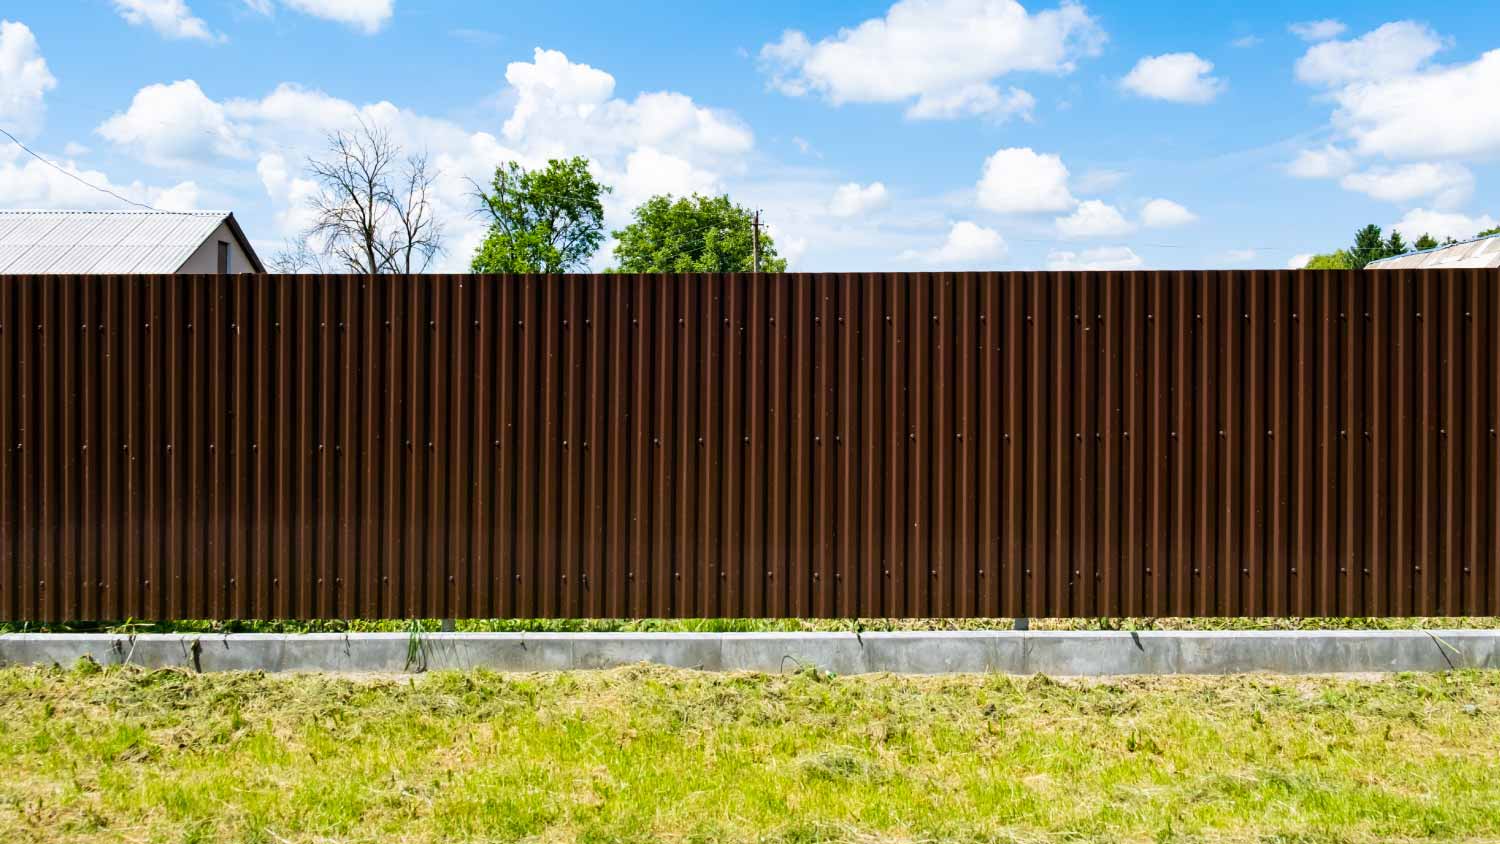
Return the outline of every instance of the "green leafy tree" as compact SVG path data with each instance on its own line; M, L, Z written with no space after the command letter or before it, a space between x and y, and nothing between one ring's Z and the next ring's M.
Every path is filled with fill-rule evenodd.
M497 167L488 191L476 184L474 191L482 212L491 217L489 232L470 263L474 273L562 273L585 267L604 239L602 197L612 189L595 180L584 157L550 160L545 169L530 171L511 161Z
M727 195L712 197L695 195L676 199L667 194L653 197L634 210L632 223L612 234L618 240L614 250L617 266L613 271L635 273L664 272L748 272L753 270L753 217L749 209L733 204ZM788 262L778 256L772 238L762 231L760 238L761 270L765 272L785 272Z
M1415 249L1419 251L1434 249L1440 245L1438 241L1429 234L1425 233L1414 243Z
M1353 259L1347 250L1340 249L1332 253L1322 254L1313 256L1303 268L1311 270L1347 270L1353 268Z
M1500 227L1495 227L1478 233L1475 237L1486 237L1496 235L1500 235Z

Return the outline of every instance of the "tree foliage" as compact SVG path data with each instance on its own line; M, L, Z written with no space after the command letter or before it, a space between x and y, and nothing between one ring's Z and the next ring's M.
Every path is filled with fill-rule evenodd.
M1478 233L1475 237L1486 237L1496 235L1500 235L1500 227L1495 227Z
M591 173L587 158L551 159L545 169L529 171L512 161L497 166L488 191L476 184L474 192L482 213L491 219L489 232L470 262L475 273L561 273L584 268L603 242L603 209L601 198L612 189L599 183Z
M1353 261L1348 251L1341 249L1331 253L1315 255L1305 264L1304 268L1311 270L1345 270L1353 268Z
M636 273L661 272L749 272L753 270L753 216L751 210L735 204L725 195L710 197L694 194L690 197L655 196L633 210L633 222L612 234L618 240L613 253L617 263L613 271ZM785 272L788 261L778 256L772 238L762 231L760 238L761 270L765 272Z

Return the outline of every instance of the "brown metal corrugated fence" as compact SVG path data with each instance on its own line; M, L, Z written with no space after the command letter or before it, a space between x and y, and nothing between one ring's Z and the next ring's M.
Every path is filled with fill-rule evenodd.
M1388 271L492 277L3 277L0 286L0 619L395 617L1374 615L1500 614L1500 271Z

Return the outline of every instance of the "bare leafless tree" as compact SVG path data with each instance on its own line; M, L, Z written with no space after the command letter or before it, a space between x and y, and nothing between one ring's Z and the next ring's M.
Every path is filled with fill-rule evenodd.
M298 237L287 239L284 243L283 248L271 258L270 265L272 272L279 274L324 273L326 270L322 255L312 247L305 234Z
M429 171L426 156L411 156L406 161L406 169L397 188L388 192L387 201L395 219L385 238L380 241L377 250L389 272L408 274L423 271L443 250L441 229L433 215L430 194L435 177Z
M308 202L314 220L300 240L273 259L273 266L297 267L299 272L322 263L308 261L314 249L345 271L359 274L422 273L443 251L443 232L433 212L431 194L436 177L425 154L405 156L386 130L361 122L356 130L336 132L328 137L328 150L323 158L308 158L307 171L320 188Z

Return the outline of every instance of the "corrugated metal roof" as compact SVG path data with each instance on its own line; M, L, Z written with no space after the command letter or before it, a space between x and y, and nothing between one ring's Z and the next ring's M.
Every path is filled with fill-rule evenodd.
M230 215L227 211L209 211L176 213L137 211L0 211L0 274L174 274Z
M1375 261L1367 265L1365 269L1445 269L1500 268L1500 234Z

